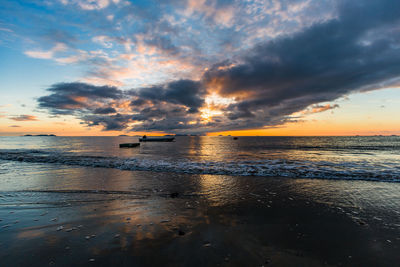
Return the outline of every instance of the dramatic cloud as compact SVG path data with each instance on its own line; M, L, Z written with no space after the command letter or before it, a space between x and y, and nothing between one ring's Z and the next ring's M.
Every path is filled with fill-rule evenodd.
M72 114L86 109L96 113L104 114L104 111L110 111L110 108L104 107L102 105L108 104L112 100L119 100L122 96L122 91L121 91L115 87L107 86L96 86L78 82L74 83L63 83L55 84L47 90L52 93L47 96L40 97L38 100L40 108L46 108L53 114Z
M155 86L147 88L142 88L137 92L131 90L131 94L138 96L138 101L149 100L155 102L159 102L163 101L183 105L190 108L188 112L193 113L197 112L199 108L203 105L204 101L204 95L205 91L199 82L192 81L188 80L179 80L163 85L159 86Z
M122 130L126 129L139 130L149 129L154 130L164 130L181 129L190 122L191 124L195 120L200 108L204 102L204 96L206 92L199 82L188 80L180 80L162 85L123 91L115 87L105 86L98 86L82 83L64 83L56 84L46 90L51 94L38 99L40 108L49 110L52 115L72 115L76 116L89 126L102 126L106 130ZM186 126L188 129L192 126Z
M234 96L238 99L225 110L231 120L244 120L248 122L242 126L258 125L264 121L266 125L286 119L288 115L301 110L312 104L333 100L349 93L369 88L380 88L380 83L398 78L400 74L400 50L397 39L383 35L370 35L375 31L379 32L399 26L400 3L395 1L365 1L359 2L350 1L341 3L337 19L314 25L304 31L291 36L268 42L257 46L241 59L242 63L237 64L233 67L223 68L219 65L209 70L204 76L205 83L217 89L219 94L223 96Z
M320 15L318 8L311 8L313 1L268 1L259 7L246 5L244 9L235 3L231 5L221 1L189 1L182 11L185 19L157 14L152 18L145 12L140 16L156 20L153 28L146 25L140 33L131 38L111 39L102 34L92 40L106 48L115 47L110 42L117 39L127 52L121 56L131 62L123 67L116 67L114 61L106 56L96 63L100 66L93 70L94 76L106 79L118 79L115 77L146 77L147 81L154 81L146 76L153 66L159 66L166 56L176 62L189 62L179 73L169 69L163 83L155 79L155 85L136 86L128 91L109 86L97 86L81 83L56 84L49 89L50 95L39 98L39 107L48 109L52 114L70 114L76 116L89 126L103 126L105 130L134 130L188 132L199 132L271 127L300 119L292 114L303 111L302 115L338 108L338 105L321 105L352 93L381 88L399 81L400 77L400 2L393 0L350 1L335 1L333 12ZM215 39L206 34L200 36L205 40L199 40L194 33L202 31L203 24L185 31L179 24L197 19L216 24L212 29ZM199 66L196 80L183 75L185 69L196 70L193 66ZM214 93L222 99L220 104L210 104L205 100ZM238 17L235 24L236 14L254 14L245 18ZM147 67L155 61L158 65ZM134 48L137 53L129 53ZM286 26L278 28L279 23ZM172 82L171 77L178 77ZM268 6L267 10L259 8ZM195 40L194 44L187 39Z
M116 113L116 110L114 108L110 107L107 107L103 108L96 108L93 112L93 113L98 114L105 114Z
M37 116L29 115L21 115L17 116L9 117L9 119L16 121L35 121L39 120L35 117Z

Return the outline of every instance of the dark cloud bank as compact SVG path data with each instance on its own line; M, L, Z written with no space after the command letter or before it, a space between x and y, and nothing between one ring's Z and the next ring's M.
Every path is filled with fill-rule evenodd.
M236 62L227 62L216 64L205 73L200 81L180 80L156 86L123 91L115 87L90 85L81 83L58 83L48 89L50 95L38 98L39 106L57 115L69 114L77 116L88 125L103 125L105 130L138 130L177 132L197 132L241 129L279 125L291 119L287 116L295 112L300 111L311 105L333 100L354 92L379 88L394 82L400 77L400 15L400 1L395 0L339 1L338 6L338 17L329 21L314 25L295 35L260 44L252 49ZM206 88L216 88L221 96L235 97L236 103L230 105L223 110L224 114L216 117L207 124L200 124L198 120L199 110L204 104L204 97L207 93ZM130 102L122 114L121 104L124 100ZM128 123L136 122L133 127L128 128Z

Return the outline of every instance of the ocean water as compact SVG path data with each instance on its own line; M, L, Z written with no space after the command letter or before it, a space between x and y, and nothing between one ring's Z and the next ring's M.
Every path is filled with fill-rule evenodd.
M58 168L62 166L98 168L99 167L133 171L146 171L170 173L203 174L242 176L275 177L351 180L361 180L391 182L400 182L400 136L348 137L239 137L237 141L230 137L177 137L175 142L167 143L141 143L140 147L125 149L119 148L119 143L130 142L138 142L138 137L33 137L0 137L0 175L15 172L23 162L26 168L35 168L41 164L42 168Z

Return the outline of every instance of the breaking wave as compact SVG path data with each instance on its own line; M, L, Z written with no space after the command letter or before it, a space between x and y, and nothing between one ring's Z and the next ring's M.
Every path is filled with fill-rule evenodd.
M165 159L131 158L109 157L97 156L79 155L74 153L47 151L49 150L0 150L0 160L20 161L22 162L37 163L58 164L91 167L116 168L122 170L167 172L197 174L205 174L247 176L283 177L302 178L336 179L357 180L381 181L392 182L400 182L400 165L393 163L384 165L362 162L355 162L348 161L339 163L326 161L302 161L279 159L268 159L224 162L222 161L191 161L187 159L175 159L171 158Z

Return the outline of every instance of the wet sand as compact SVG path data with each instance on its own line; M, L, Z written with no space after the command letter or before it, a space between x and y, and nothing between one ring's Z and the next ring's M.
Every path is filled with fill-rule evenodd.
M396 210L398 197L393 198L394 206L364 205L355 205L363 196L356 201L336 201L332 195L340 187L354 188L374 186L383 190L399 186L367 182L302 180L279 178L176 175L146 172L136 172L137 177L144 177L147 182L133 190L66 189L18 190L0 192L0 266L171 266L393 266L400 261L400 215ZM318 186L325 188L326 194L318 194ZM195 184L201 179L201 191ZM165 181L165 175L170 175L171 179Z

